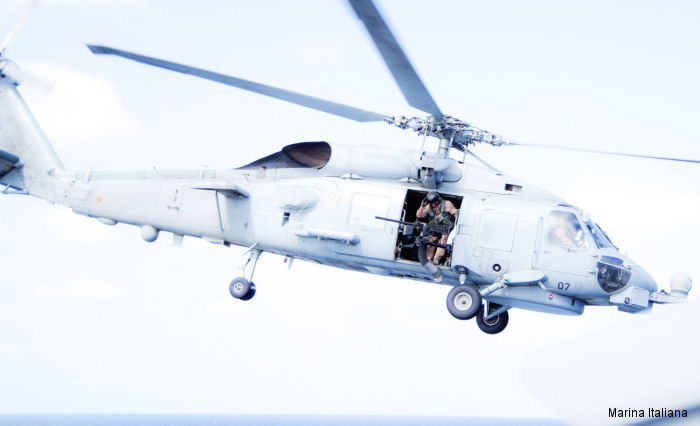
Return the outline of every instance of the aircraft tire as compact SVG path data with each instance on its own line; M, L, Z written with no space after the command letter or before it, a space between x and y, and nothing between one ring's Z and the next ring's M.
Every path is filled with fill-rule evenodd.
M244 298L251 292L252 284L246 279L242 277L237 277L232 280L229 286L229 291L231 295L235 298L243 300L248 300Z
M508 311L503 312L495 317L488 320L484 320L484 311L483 306L476 318L477 325L482 332L489 334L495 334L499 333L505 329L507 325L509 320L509 316Z
M252 299L256 292L256 288L254 283L251 283L251 286L247 294L242 298L240 299L246 301Z
M473 318L479 312L482 307L482 299L478 290L472 286L464 285L458 285L453 287L448 294L446 303L449 313L454 317L461 320L467 320Z

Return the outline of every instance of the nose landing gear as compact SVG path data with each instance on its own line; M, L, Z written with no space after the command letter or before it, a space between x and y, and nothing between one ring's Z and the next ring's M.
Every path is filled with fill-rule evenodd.
M258 249L253 248L249 251L249 255L245 263L242 265L241 270L243 274L243 277L234 278L229 285L229 292L234 298L246 301L251 299L256 294L256 286L252 281L257 263L262 251ZM250 265L250 272L247 274L247 270Z

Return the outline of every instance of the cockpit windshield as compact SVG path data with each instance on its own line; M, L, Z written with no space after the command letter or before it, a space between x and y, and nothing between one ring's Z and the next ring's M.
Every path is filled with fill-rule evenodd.
M596 223L591 220L585 221L585 223L591 234L598 248L611 248L618 249L610 240L607 235Z

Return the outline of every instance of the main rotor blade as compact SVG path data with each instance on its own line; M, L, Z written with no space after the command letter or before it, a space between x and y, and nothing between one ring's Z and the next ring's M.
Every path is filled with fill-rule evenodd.
M25 6L23 12L13 27L8 33L5 37L0 45L0 56L2 56L7 47L11 45L17 35L26 25L28 23L35 12L39 5L39 0L30 0Z
M505 145L511 145L540 148L553 149L572 151L591 153L611 155L629 157L661 160L694 163L700 163L700 160L678 158L646 155L614 152L570 147L536 144L513 142L508 141Z
M392 120L392 117L381 114L326 100L255 82L202 69L121 50L99 45L86 45L95 54L110 54L154 66L214 81L288 102L360 122L366 122Z
M420 78L371 0L348 0L358 17L362 21L398 85L409 105L437 117L443 115Z

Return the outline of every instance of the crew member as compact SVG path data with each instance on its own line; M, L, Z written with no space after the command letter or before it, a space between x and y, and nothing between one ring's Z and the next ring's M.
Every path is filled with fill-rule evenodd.
M550 229L548 233L548 239L550 243L575 249L586 248L586 242L581 227L573 213L562 211L553 211L549 217Z
M430 191L422 201L420 206L415 215L419 218L429 217L429 224L446 226L450 228L454 226L458 211L450 201L442 199L436 191ZM433 264L439 264L445 252L445 248L428 245L426 256ZM439 242L441 244L447 244L449 229L447 233L435 234L430 236L429 241L434 242Z

